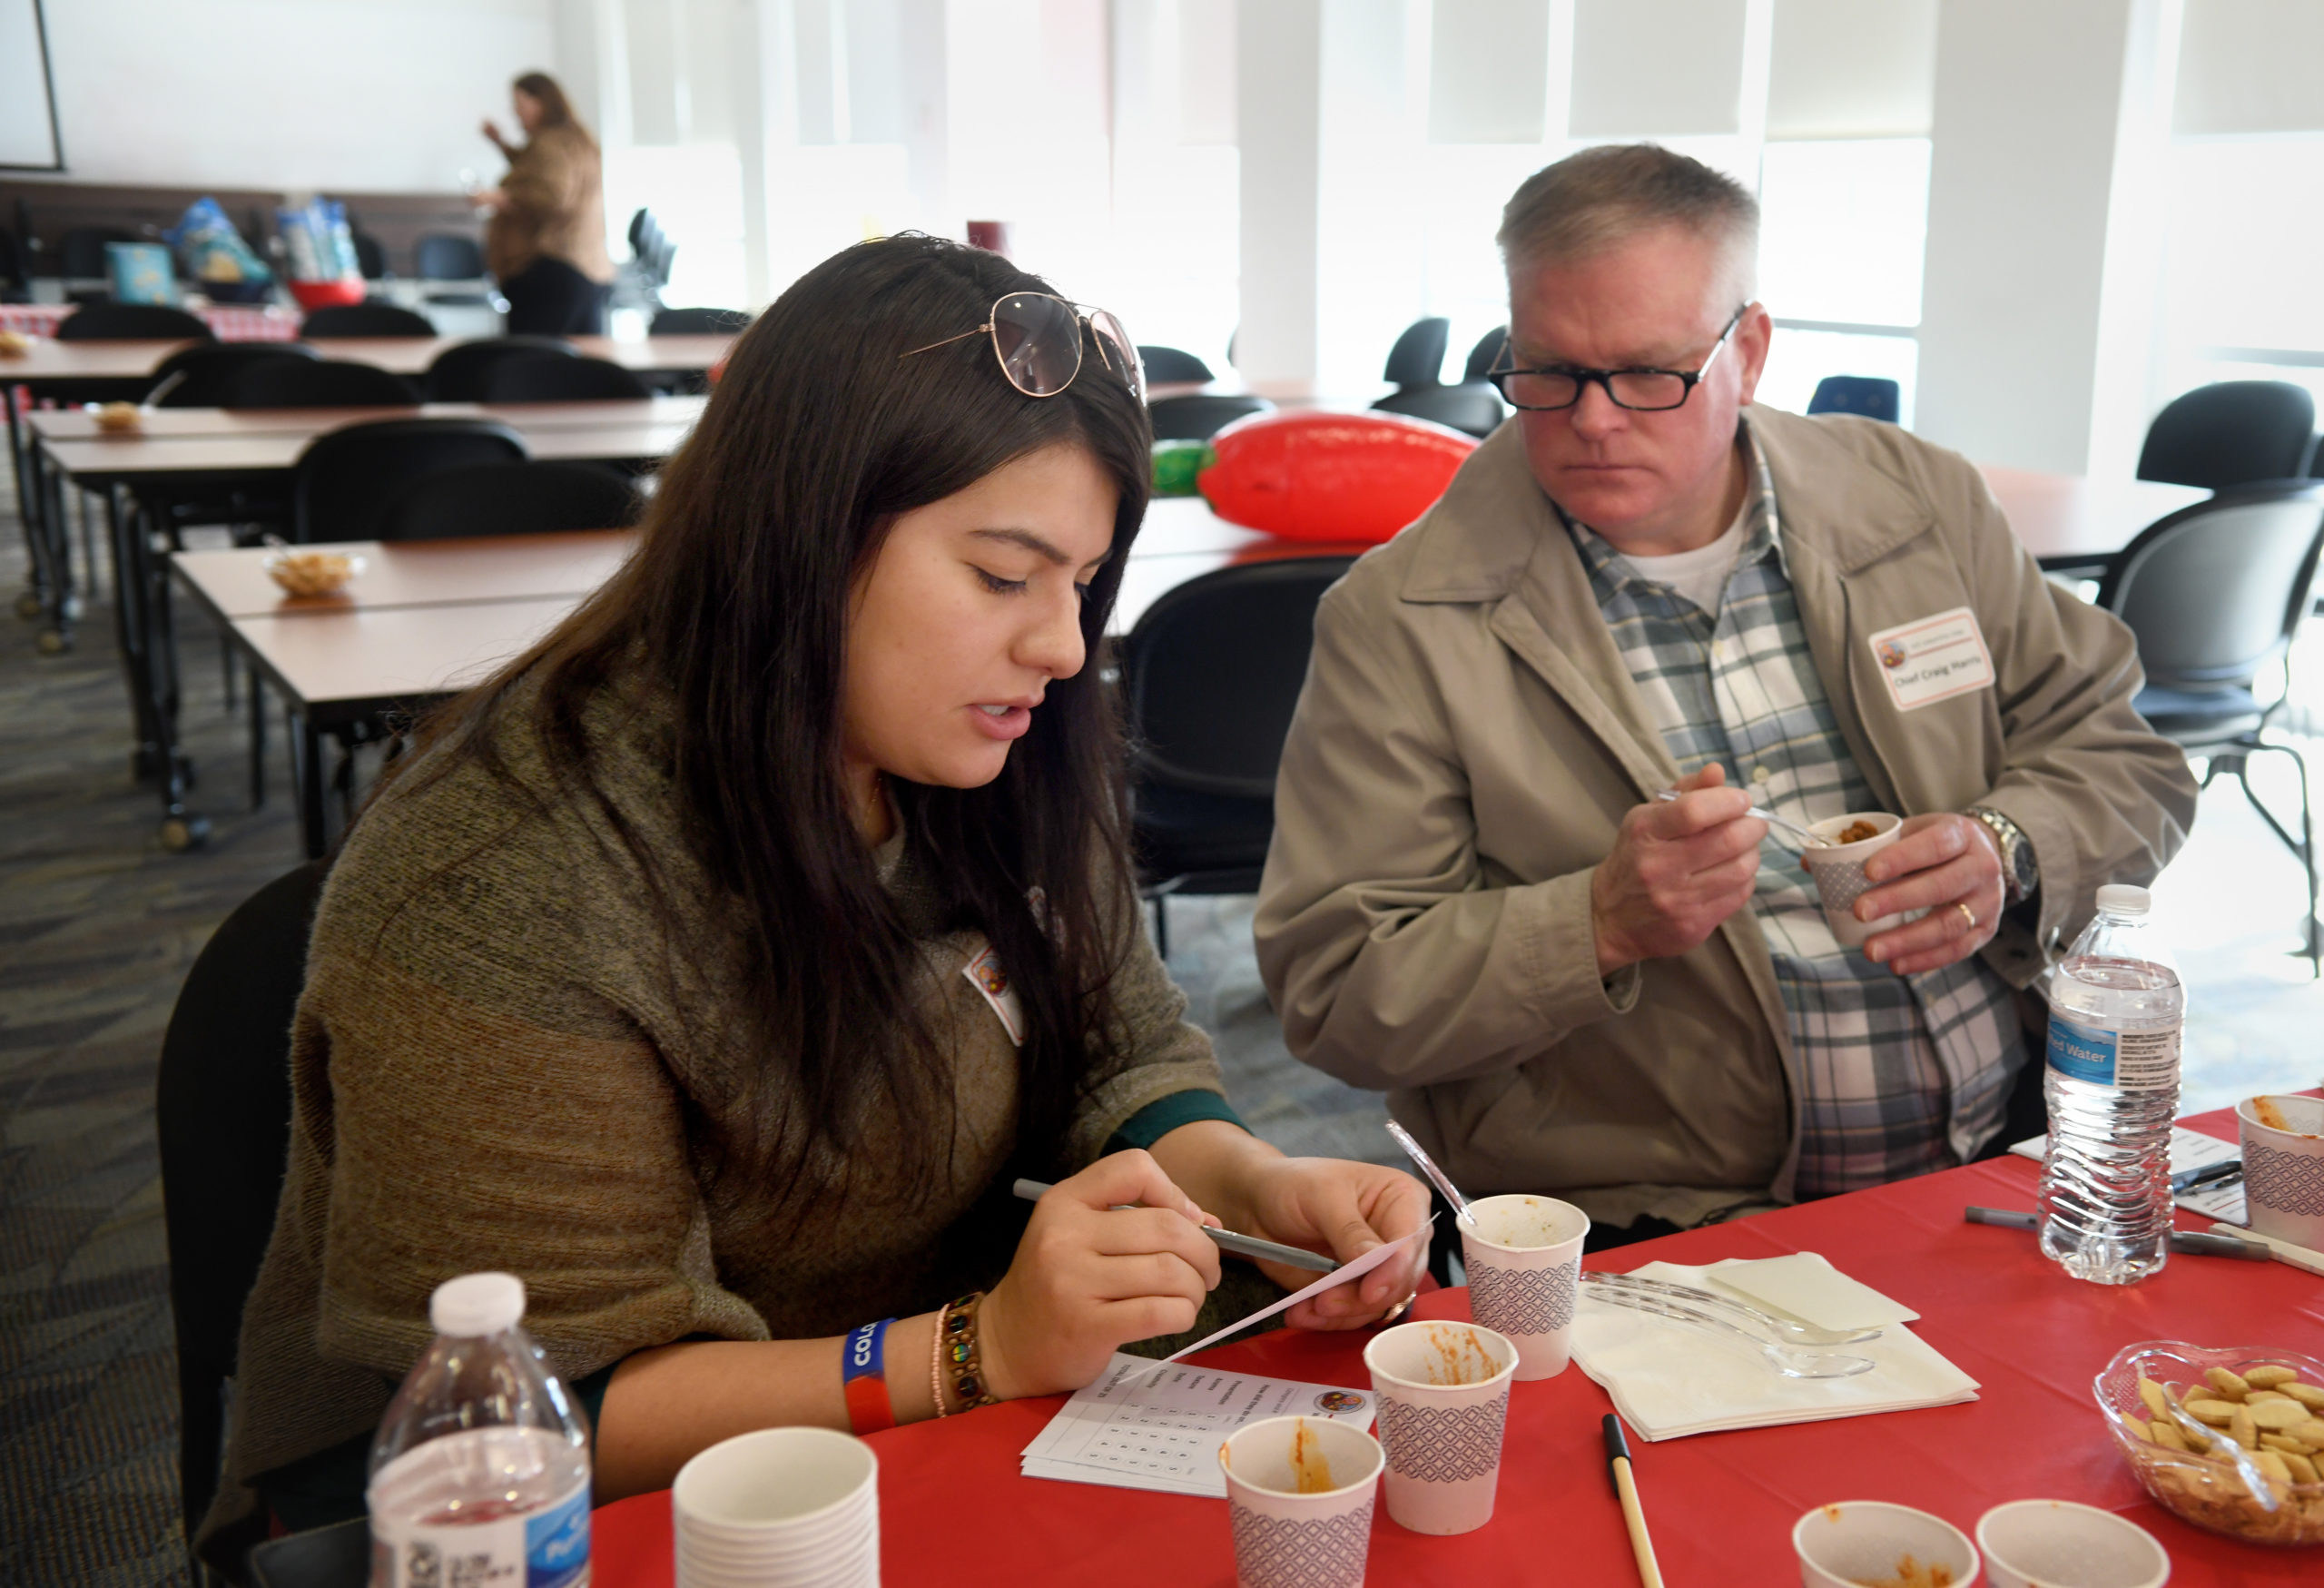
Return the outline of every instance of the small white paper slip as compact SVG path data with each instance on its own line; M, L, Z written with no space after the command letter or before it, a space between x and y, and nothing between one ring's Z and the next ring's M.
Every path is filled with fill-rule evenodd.
M1649 1442L1721 1430L1834 1419L1963 1402L1977 1398L1978 1383L1903 1326L1889 1327L1876 1339L1837 1348L1874 1361L1874 1370L1846 1378L1796 1379L1784 1376L1749 1342L1714 1337L1673 1321L1595 1302L1585 1287L1572 1332L1574 1359L1588 1376L1604 1387L1630 1425ZM1640 1276L1702 1287L1708 1269L1655 1262L1635 1270Z
M1995 676L1994 666L1974 611L1965 606L1875 633L1868 639L1881 676L1898 711L1908 712L1993 686Z
M2240 1156L2240 1145L2173 1125L2170 1153L2170 1169L2172 1174ZM2226 1187L2204 1187L2175 1197L2175 1205L2211 1218L2241 1224L2249 1222L2243 1184L2240 1179ZM2010 1153L2040 1162L2045 1157L2047 1138L2043 1135L2015 1143L2009 1149Z
M1157 1376L1147 1373L1151 1362L1118 1353L1098 1381L1074 1395L1021 1454L1020 1472L1030 1476L1222 1497L1226 1489L1216 1454L1226 1436L1246 1423L1272 1416L1299 1415L1348 1421L1362 1429L1374 1419L1373 1397L1366 1392L1187 1366L1175 1366Z
M1156 1369L1206 1348L1255 1324L1285 1311L1302 1301L1364 1276L1419 1238L1424 1241L1435 1219L1433 1213L1425 1225L1399 1240L1388 1242L1326 1275L1311 1285L1233 1323L1151 1365Z
M1749 1301L1817 1328L1837 1331L1886 1327L1917 1320L1921 1314L1837 1269L1817 1253L1801 1252L1768 1259L1727 1259L1705 1269L1715 1288L1729 1290Z

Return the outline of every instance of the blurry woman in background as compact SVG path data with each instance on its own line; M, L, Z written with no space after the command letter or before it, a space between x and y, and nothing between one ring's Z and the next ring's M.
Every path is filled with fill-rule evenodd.
M529 73L515 80L511 93L515 113L527 140L512 147L493 121L486 120L481 131L508 158L509 167L498 188L479 195L476 202L493 211L487 235L487 265L509 304L507 330L512 334L603 334L614 270L606 245L601 152L588 130L576 118L559 84L545 73Z

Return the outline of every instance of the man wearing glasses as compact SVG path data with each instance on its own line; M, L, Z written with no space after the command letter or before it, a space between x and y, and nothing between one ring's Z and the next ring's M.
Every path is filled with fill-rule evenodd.
M2152 880L2182 840L2196 798L2182 756L2130 709L2142 676L2127 629L2044 581L1967 461L1876 420L1801 418L1749 405L1772 332L1753 289L1757 204L1732 181L1669 151L1631 145L1586 150L1534 175L1508 203L1499 238L1512 282L1511 338L1493 378L1520 414L1482 445L1428 515L1350 572L1318 611L1313 666L1281 764L1275 835L1255 925L1261 967L1295 1054L1355 1085L1375 1088L1468 1193L1549 1192L1581 1205L1610 1242L1953 1166L2042 1129L2039 1049L2024 990L2088 916L2099 884ZM1860 922L1905 915L1853 952L1839 945L1797 853L1748 812L1755 804L1802 824L1861 812L1899 814L1903 836L1868 859Z

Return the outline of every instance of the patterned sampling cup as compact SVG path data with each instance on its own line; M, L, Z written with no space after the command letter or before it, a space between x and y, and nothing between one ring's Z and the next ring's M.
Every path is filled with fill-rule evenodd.
M1868 813L1843 815L1808 824L1810 830L1827 841L1825 846L1808 846L1800 851L1800 860L1815 883L1827 921L1837 941L1843 948L1859 948L1873 935L1902 924L1914 917L1912 912L1895 913L1866 923L1857 919L1852 911L1856 900L1872 887L1864 875L1863 862L1900 837L1902 819L1891 813ZM1840 834L1861 822L1877 829L1873 835L1850 843L1839 843Z
M1378 1484L1384 1462L1382 1447L1370 1435L1346 1422L1321 1417L1286 1416L1261 1420L1236 1430L1220 1446L1219 1461L1226 1478L1238 1588L1363 1588Z
M1396 1326L1375 1336L1364 1351L1377 1405L1379 1441L1387 1454L1386 1498L1390 1518L1413 1532L1443 1535L1471 1532L1487 1523L1493 1511L1512 1377L1519 1362L1517 1348L1508 1338L1482 1325L1427 1320Z
M1569 1365L1571 1326L1575 1316L1580 1258L1590 1224L1587 1215L1571 1204L1551 1198L1519 1194L1487 1197L1468 1203L1467 1218L1459 1221L1473 1321L1512 1340L1520 1356L1514 1378L1528 1381L1554 1377Z
M2256 1232L2314 1250L2324 1250L2324 1099L2290 1095L2264 1095L2244 1100L2237 1109L2250 1228Z

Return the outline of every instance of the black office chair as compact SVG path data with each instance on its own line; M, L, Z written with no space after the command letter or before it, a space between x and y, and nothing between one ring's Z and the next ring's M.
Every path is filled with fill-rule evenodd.
M1900 383L1891 379L1843 375L1822 378L1811 397L1807 410L1807 414L1840 413L1856 415L1890 423L1900 421Z
M482 279L487 273L482 248L474 238L460 234L436 232L421 235L415 245L415 273L419 279L434 281L473 281Z
M214 1496L221 1473L227 1386L236 1371L241 1317L274 1226L290 1130L290 1032L303 981L307 942L328 863L318 860L287 873L248 898L221 925L189 970L161 1047L155 1104L180 1396L181 1494L185 1535L190 1541ZM192 1580L201 1584L207 1574L197 1563Z
M1508 328L1504 326L1494 328L1473 345L1465 360L1462 380L1463 384L1488 380L1489 375L1498 363L1508 340Z
M361 362L316 360L261 361L246 367L230 384L222 406L236 409L280 409L418 406L418 399L409 383L391 372Z
M376 538L384 541L438 539L626 528L635 523L644 505L633 481L619 471L600 464L553 461L471 463L430 473L400 492L378 526Z
M1275 404L1262 398L1242 395L1191 394L1156 399L1148 406L1155 440L1197 440L1209 439L1226 425L1244 418L1275 411Z
M528 352L547 352L569 357L578 356L572 344L560 338L514 336L469 340L447 349L433 360L423 380L424 395L430 401L482 401L483 374L490 365L504 358Z
M54 337L61 341L143 340L192 340L208 341L215 340L208 325L192 314L165 305L106 302L86 303L59 321Z
M384 244L375 236L359 229L353 229L351 235L360 274L367 281L386 279L390 273Z
M424 315L391 303L367 302L354 305L328 306L310 311L302 321L301 334L308 337L341 338L363 337L431 338L438 334L435 327Z
M747 330L755 318L747 311L696 307L662 309L655 312L649 325L648 334L652 336L701 335L734 335Z
M1495 389L1488 382L1479 381L1450 386L1428 386L1395 392L1371 404L1374 409L1432 421L1481 439L1490 435L1502 421L1508 412Z
M2315 449L2313 397L2302 387L2278 381L2230 381L2208 385L2185 393L2166 405L2150 425L2138 466L2138 478L2219 490L2255 481L2292 478L2307 475Z
M59 244L60 273L66 279L90 279L109 277L110 271L106 245L116 242L127 243L141 241L135 233L120 228L96 226L69 228L64 234Z
M1216 378L1205 361L1194 355L1173 347L1140 344L1137 350L1149 384L1206 383Z
M500 403L645 399L655 395L644 380L628 370L606 360L556 352L519 351L492 361L481 371L478 400Z
M2146 528L2111 562L2095 603L2118 616L2133 631L2147 683L2132 704L2152 726L2207 764L2204 787L2223 773L2235 775L2251 805L2305 867L2308 891L2305 952L2315 975L2324 976L2324 952L2316 920L2319 886L2312 817L2305 759L2294 746L2266 741L2262 734L2282 702L2261 707L2252 687L2261 669L2284 660L2312 599L2319 547L2324 545L2324 482L2294 480L2243 485L2170 515ZM2247 778L2250 758L2269 751L2286 755L2299 776L2301 806L2299 839L2258 799Z
M1439 384L1448 344L1450 321L1443 317L1427 317L1414 322L1399 336L1386 360L1383 378L1402 390Z
M639 296L658 309L661 292L667 287L674 266L675 247L649 209L642 207L634 212L625 234L633 254L626 268Z
M308 363L320 357L316 350L300 343L268 342L204 343L175 351L154 369L154 383L143 400L151 407L168 409L222 407L233 381L245 370L265 362Z
M1154 904L1156 946L1167 954L1167 896L1255 893L1272 833L1275 780L1284 742L1306 675L1316 602L1355 560L1337 556L1286 558L1231 567L1178 585L1145 611L1122 646L1121 670L1133 745L1131 763L1133 831L1142 893Z
M504 423L486 419L407 418L353 425L319 436L306 447L294 467L292 485L293 539L302 542L377 539L394 501L418 479L441 470L478 463L525 461L528 456L520 434Z

